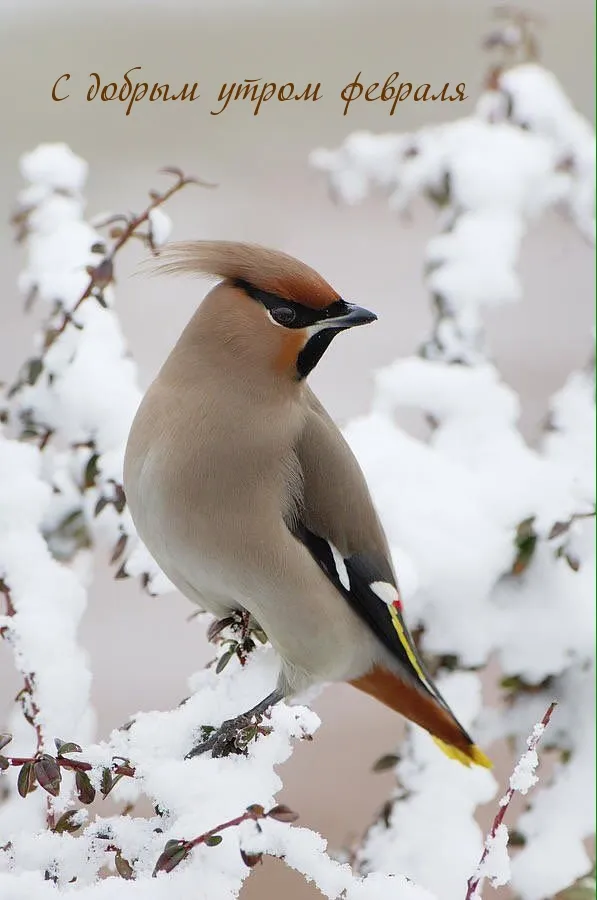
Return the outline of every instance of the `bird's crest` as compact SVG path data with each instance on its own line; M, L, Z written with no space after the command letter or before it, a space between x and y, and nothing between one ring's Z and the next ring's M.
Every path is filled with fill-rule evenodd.
M312 268L288 254L254 244L228 241L188 241L168 244L162 249L156 268L157 272L176 274L199 274L247 282L255 288L315 309L323 308L339 299L340 295Z

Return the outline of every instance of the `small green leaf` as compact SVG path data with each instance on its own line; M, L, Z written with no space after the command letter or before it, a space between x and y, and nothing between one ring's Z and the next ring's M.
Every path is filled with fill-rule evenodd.
M39 358L30 359L27 365L27 369L26 380L29 385L34 385L38 379L43 369L43 360Z
M9 761L5 756L1 755L0 755L0 771L4 771L8 769L10 765Z
M102 511L105 507L109 505L110 501L104 496L101 496L97 502L95 508L94 512L94 516L97 517Z
M86 772L77 769L75 779L78 798L81 802L88 805L94 802L96 792Z
M260 629L254 629L252 632L253 636L263 644L267 643L268 639L266 633Z
M378 759L374 764L372 768L372 772L382 772L394 768L400 760L399 756L395 754L386 754Z
M219 659L216 666L216 674L220 674L228 664L231 658L235 655L236 649L236 645L228 649Z
M82 748L78 744L71 742L64 742L59 739L55 739L55 744L57 749L58 755L63 755L67 753L82 752Z
M11 742L12 738L12 734L6 733L2 733L0 736L0 751Z
M185 841L172 840L167 842L163 852L157 860L153 873L152 873L155 878L160 871L169 872L173 870L179 863L187 857L189 849Z
M79 815L79 810L75 810L71 809L62 814L57 821L52 830L54 832L59 834L66 833L72 834L82 827L83 821L77 822L72 820Z
M90 456L85 469L84 478L84 486L87 490L95 485L96 478L99 472L98 466L99 454L95 453Z
M121 851L120 850L116 852L115 859L115 866L118 873L123 879L130 880L134 878L134 872L130 862L121 855Z
M223 840L221 835L210 835L204 840L205 845L211 847L219 845Z
M19 773L17 784L18 793L24 798L32 791L35 783L35 775L33 763L30 761L23 764Z
M102 772L101 783L100 788L102 793L104 797L107 797L114 785L113 775L111 770L108 768L104 768Z

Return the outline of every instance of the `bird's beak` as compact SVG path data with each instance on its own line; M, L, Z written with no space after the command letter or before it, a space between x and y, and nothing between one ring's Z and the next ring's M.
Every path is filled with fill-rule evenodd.
M345 314L331 318L325 322L325 327L340 330L347 329L356 326L365 325L377 320L376 314L364 308L348 303L344 303L348 310Z

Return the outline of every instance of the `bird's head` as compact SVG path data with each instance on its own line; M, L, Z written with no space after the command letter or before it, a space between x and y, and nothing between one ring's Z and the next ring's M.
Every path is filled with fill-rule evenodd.
M335 336L341 331L377 320L374 313L346 301L314 270L302 262L282 252L251 244L223 241L197 241L168 245L162 253L158 269L165 272L211 275L224 279L207 294L189 326L187 336L210 340L217 346L217 352L296 381L302 381L319 361Z

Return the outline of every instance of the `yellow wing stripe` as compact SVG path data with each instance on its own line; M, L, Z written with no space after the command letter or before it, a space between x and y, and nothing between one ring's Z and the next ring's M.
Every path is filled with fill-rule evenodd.
M422 670L411 645L406 636L405 631L397 610L391 603L388 607L394 627L397 633L402 646L403 647L412 666L418 676L423 683L433 694L434 692L432 687L429 683Z

